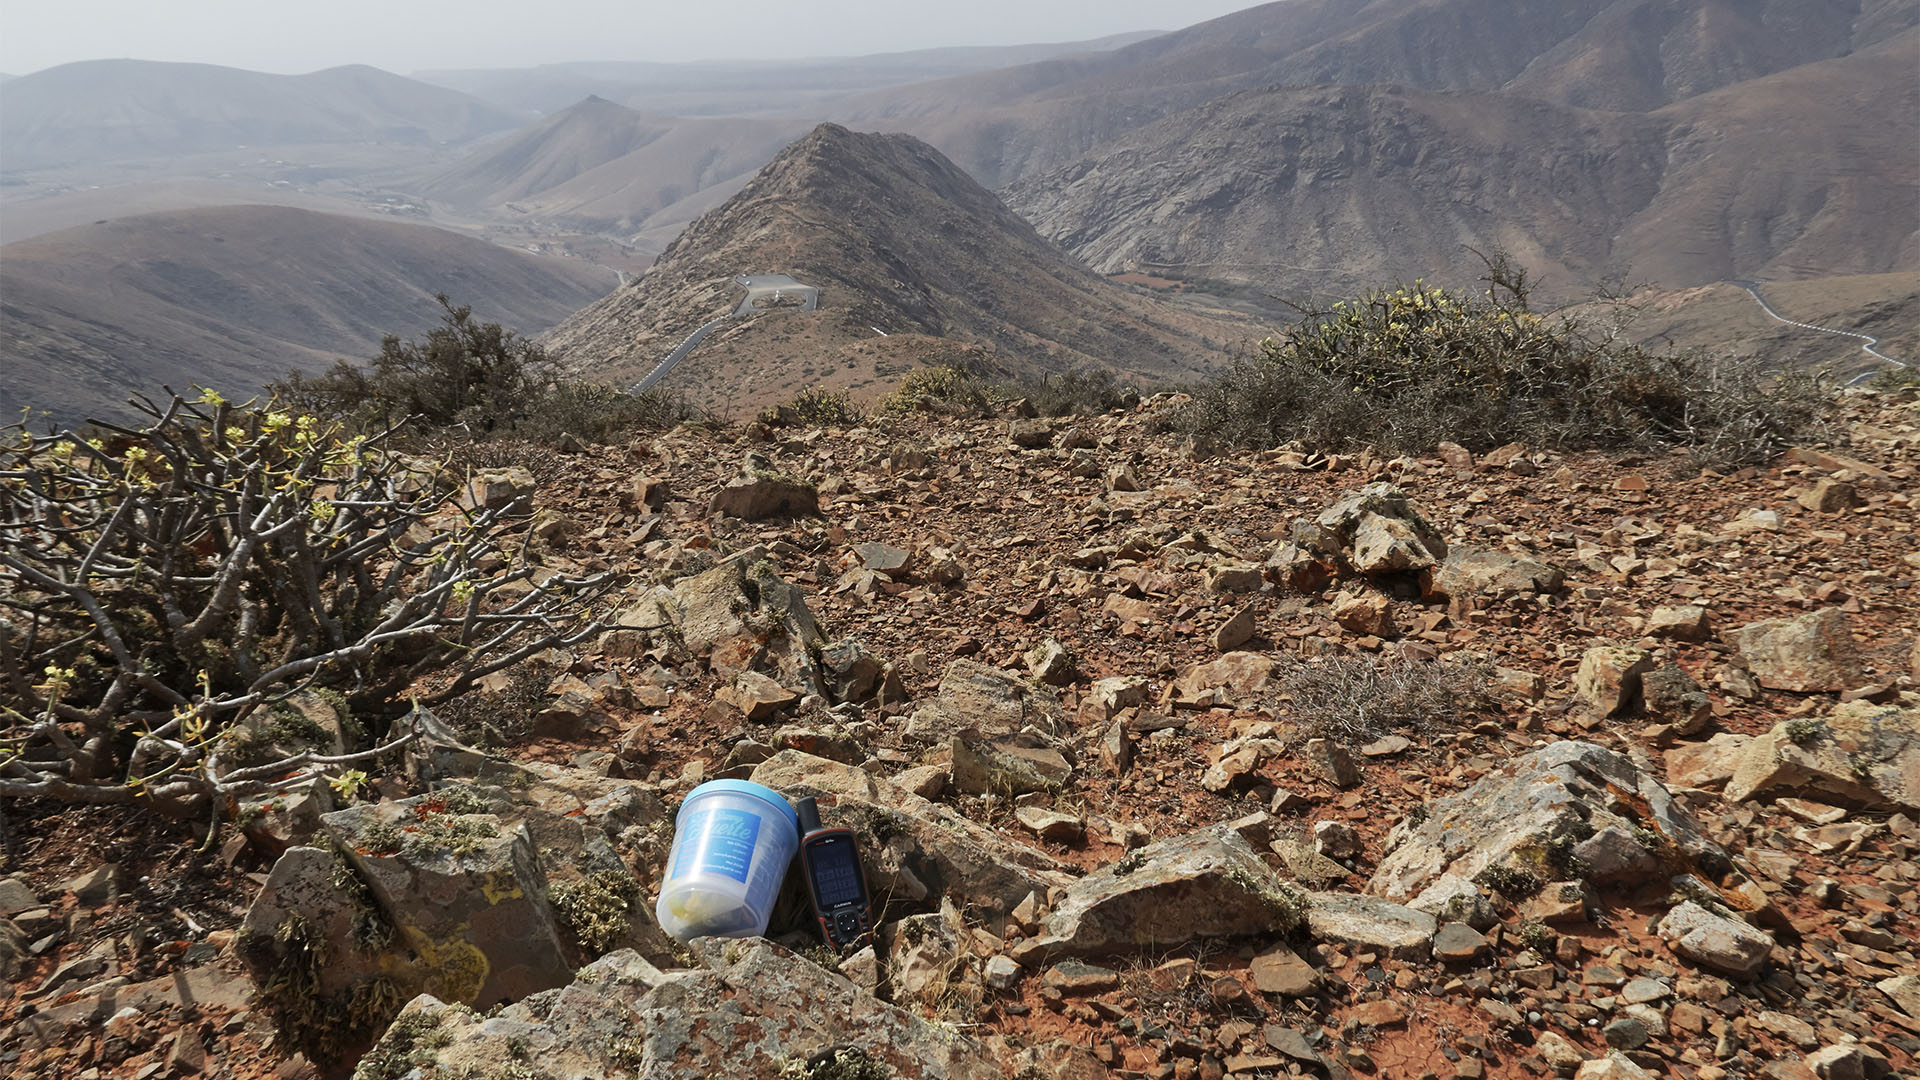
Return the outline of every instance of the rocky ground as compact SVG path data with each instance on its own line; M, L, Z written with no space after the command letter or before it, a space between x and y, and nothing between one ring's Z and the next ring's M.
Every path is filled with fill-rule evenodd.
M1912 1074L1920 1054L1920 979L1914 951L1920 788L1916 401L1909 394L1849 396L1843 431L1755 470L1704 472L1682 456L1561 455L1517 447L1416 460L1206 451L1154 431L1167 399L1093 419L888 419L853 431L687 428L589 455L535 454L489 477L481 498L530 496L551 561L631 572L614 630L576 655L545 657L423 725L423 738L349 804L325 786L252 807L198 855L206 828L118 812L8 813L13 876L0 881L3 1068L22 1077L359 1076L1239 1077L1873 1077ZM872 950L839 961L812 943L788 902L767 941L670 943L651 919L679 797L718 775L818 797L827 821L857 829L885 916ZM342 721L316 698L284 737L330 738Z

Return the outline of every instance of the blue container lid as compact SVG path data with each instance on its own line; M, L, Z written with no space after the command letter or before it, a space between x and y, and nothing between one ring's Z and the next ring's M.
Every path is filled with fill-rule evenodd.
M751 797L762 801L779 810L797 833L799 825L797 813L785 797L771 788L748 781L723 779L703 783L691 791L683 802L679 813L684 813L686 807L703 794L729 793Z

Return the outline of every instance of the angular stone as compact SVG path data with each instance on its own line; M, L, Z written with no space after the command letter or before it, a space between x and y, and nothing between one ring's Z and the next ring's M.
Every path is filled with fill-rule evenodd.
M1314 523L1324 538L1314 543L1302 543L1303 547L1328 549L1363 574L1415 571L1433 567L1448 555L1444 540L1402 490L1390 484L1376 482L1341 500L1321 513ZM1296 529L1295 542L1303 541Z
M1839 513L1858 505L1858 493L1852 484L1829 477L1823 477L1796 499L1801 506L1816 513L1831 514Z
M1472 881L1496 865L1542 882L1561 878L1569 868L1584 868L1583 879L1600 883L1672 877L1679 866L1712 867L1712 884L1742 882L1726 854L1668 791L1625 757L1589 743L1565 740L1510 760L1461 793L1430 802L1425 820L1398 824L1387 837L1385 851L1368 891L1395 901L1416 896L1447 873ZM1652 835L1661 841L1652 847L1642 841Z
M1888 978L1878 982L1874 985L1904 1013L1916 1020L1920 1020L1920 975L1907 974Z
M1043 984L1071 994L1095 994L1119 987L1121 979L1117 971L1076 960L1066 960L1051 966L1042 976Z
M1249 652L1235 652L1223 656L1217 660L1191 668L1176 681L1175 690L1183 699L1192 699L1209 690L1227 690L1237 699L1250 698L1267 689L1281 668L1279 662L1271 657Z
M1242 836L1228 827L1217 827L1153 843L1074 882L1046 919L1039 943L1050 952L1085 954L1149 945L1166 949L1198 938L1285 933L1301 922L1306 898L1275 874Z
M1449 552L1444 563L1434 570L1427 585L1427 595L1443 598L1457 597L1499 599L1515 596L1557 593L1564 589L1565 576L1563 571L1539 560L1496 551L1459 546Z
M1742 978L1752 978L1766 962L1774 944L1770 936L1747 923L1714 913L1689 900L1672 909L1659 921L1659 934L1682 956L1713 971Z
M1215 567L1207 573L1208 592L1217 595L1232 595L1259 592L1265 582L1261 567L1240 564Z
M1575 679L1574 688L1576 695L1603 714L1613 715L1631 706L1640 697L1642 676L1653 669L1652 657L1644 650L1620 645L1602 645L1585 650Z
M1677 664L1664 663L1641 675L1641 692L1645 711L1648 717L1669 724L1677 735L1689 735L1699 731L1712 720L1712 703L1701 686Z
M1423 962L1429 955L1438 924L1433 916L1415 909L1376 898L1343 893L1318 892L1311 894L1312 905L1307 914L1309 933L1318 940L1350 946L1357 950L1377 952L1392 959Z
M1257 627L1255 605L1251 603L1243 606L1214 632L1211 643L1218 652L1230 652L1254 638Z
M775 713L799 703L800 695L784 687L771 677L756 671L744 671L736 675L732 683L719 689L715 694L716 699L731 705L751 721L762 721L772 718Z
M1432 949L1435 959L1455 963L1466 963L1476 961L1484 957L1490 949L1490 944L1484 936L1465 923L1449 922L1439 926L1433 938Z
M1011 734L1031 725L1045 731L1058 730L1061 720L1060 704L1053 693L1014 673L967 660L956 660L949 664L942 677L935 706L939 720L949 732L970 729L990 737Z
M0 878L0 917L8 917L41 906L41 902L27 882L16 877Z
M1335 597L1329 613L1342 628L1354 633L1386 638L1397 636L1398 630L1394 620L1391 602L1387 597L1372 592L1350 593L1344 592Z
M1668 750L1664 754L1669 783L1674 787L1711 789L1721 787L1733 776L1745 748L1752 740L1751 736L1732 733L1722 733L1703 743L1687 743Z
M778 517L818 516L819 512L819 494L816 486L804 480L767 473L738 477L718 491L709 504L709 512L755 521Z
M1070 766L1058 752L1049 748L1021 745L1017 736L988 741L956 735L949 742L951 765L949 783L955 790L971 794L1015 795L1058 790L1071 772Z
M1359 769L1350 752L1338 743L1322 738L1309 739L1302 749L1302 756L1308 768L1316 775L1340 788L1350 788L1359 783L1361 776Z
M1588 1060L1581 1064L1574 1076L1574 1080L1657 1080L1656 1075L1641 1067L1625 1055L1615 1051L1602 1058Z
M1086 827L1084 820L1074 815L1034 806L1016 808L1015 817L1020 823L1043 840L1069 844L1079 843L1085 837Z
M866 702L881 690L887 676L887 666L881 658L868 651L860 642L848 639L827 646L819 652L827 687L833 700L843 702Z
M1353 531L1349 558L1354 568L1362 574L1373 575L1418 571L1434 566L1437 557L1422 542L1414 527L1404 520L1371 513L1360 519Z
M1077 674L1078 658L1057 640L1049 638L1026 653L1025 661L1031 675L1042 682L1055 686L1063 686L1072 682Z
M336 811L323 819L330 835L346 854L413 960L414 973L424 993L481 1007L567 984L572 975L547 896L545 876L536 857L533 837L524 825L507 825L494 815L429 810L432 796ZM388 841L381 836L382 828L400 839Z
M1310 965L1284 944L1274 944L1254 956L1250 966L1250 977L1259 992L1289 997L1302 997L1317 993L1322 984L1320 976Z
M1100 722L1108 720L1123 710L1144 705L1147 700L1147 682L1137 677L1112 677L1095 680L1082 697L1080 715L1084 718L1091 717Z
M877 542L862 542L854 545L854 551L867 569L891 575L903 573L908 568L912 557L909 551Z
M1766 794L1790 793L1817 797L1823 801L1859 808L1920 810L1920 708L1856 701L1840 705L1823 718L1784 721L1744 746L1725 793L1730 800L1740 801Z
M1709 613L1705 608L1693 605L1659 606L1649 613L1642 626L1642 633L1652 637L1689 642L1709 641L1713 635Z
M1760 621L1741 627L1734 635L1735 647L1756 679L1766 688L1796 692L1842 692L1866 681L1844 614L1837 608L1828 607L1802 616Z
M1352 858L1361 852L1361 839L1358 833L1348 825L1337 821L1321 821L1314 824L1313 833L1315 850L1320 854L1335 859Z
M520 466L478 470L468 483L464 502L468 508L502 511L524 514L532 512L532 501L538 486L530 470Z
M1821 1080L1867 1080L1867 1059L1860 1047L1853 1044L1838 1044L1825 1047L1805 1056L1804 1063Z

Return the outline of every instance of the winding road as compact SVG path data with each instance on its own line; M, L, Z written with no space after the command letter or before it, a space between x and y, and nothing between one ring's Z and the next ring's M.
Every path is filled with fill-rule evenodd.
M1729 279L1727 283L1740 287L1751 295L1767 315L1775 320L1795 327L1857 339L1866 342L1861 347L1864 352L1886 363L1902 368L1909 368L1908 364L1878 351L1876 347L1879 339L1865 334L1823 327L1786 318L1778 313L1768 304L1759 291L1759 282ZM1850 381L1848 385L1853 385L1872 377L1877 372L1866 372Z
M629 389L629 394L641 394L652 388L713 331L732 318L754 314L763 310L779 310L782 302L790 298L799 300L794 310L808 311L818 309L818 288L806 285L785 274L738 276L733 281L745 290L747 295L736 309L699 327L678 345L644 377ZM763 301L769 305L764 309L760 306Z

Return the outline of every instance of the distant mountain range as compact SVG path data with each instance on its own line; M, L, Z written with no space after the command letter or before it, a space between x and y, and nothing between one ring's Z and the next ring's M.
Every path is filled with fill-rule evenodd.
M1009 67L1060 57L1111 50L1158 36L1160 31L1143 31L1075 42L929 49L904 52L790 61L620 62L576 62L507 69L428 70L415 73L417 79L479 97L506 108L551 113L593 95L652 112L671 112L689 116L781 113L822 106L856 92Z
M735 117L685 119L647 114L592 96L511 137L488 144L421 186L422 195L471 211L497 210L566 222L585 228L632 234L643 232L651 220L671 209L673 234L691 217L725 199L779 151L808 129L796 121Z
M475 315L532 333L548 327L613 287L613 273L574 261L542 258L434 228L321 214L286 207L238 206L133 216L0 246L0 411L14 418L28 406L63 421L124 415L129 394L208 384L231 396L249 394L293 369L318 370L341 358L370 359L386 333L414 336L438 324L437 292L474 307Z
M9 80L0 99L0 167L9 173L156 157L173 157L235 148L346 143L387 143L413 146L463 142L522 124L524 117L457 92L363 66L339 67L292 77L209 65L103 60L68 64Z
M740 304L735 274L784 271L821 290L820 311L771 313L740 320L692 353L664 384L710 403L736 394L749 404L780 400L804 385L855 386L917 366L929 338L979 348L1009 367L1030 374L1099 365L1150 380L1191 375L1225 362L1231 348L1259 332L1258 324L1220 312L1193 309L1108 282L1075 264L938 152L913 137L858 134L829 123L787 148L727 203L701 217L665 250L645 277L572 316L543 339L563 363L597 379L623 382L643 375L689 332Z

